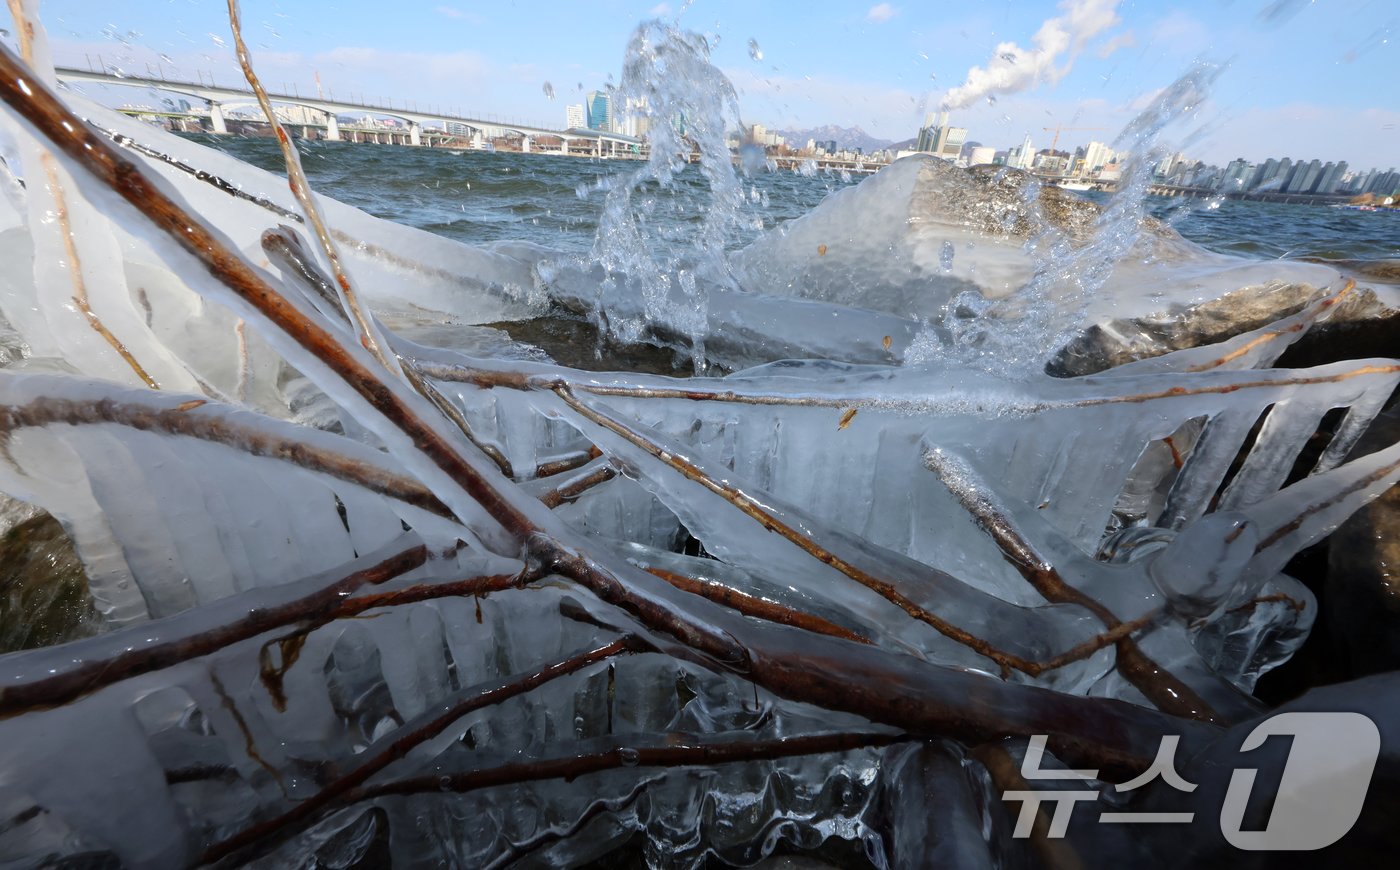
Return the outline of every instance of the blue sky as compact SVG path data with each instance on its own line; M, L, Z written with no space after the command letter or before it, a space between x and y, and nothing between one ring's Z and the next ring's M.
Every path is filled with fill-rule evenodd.
M1400 164L1400 53L1400 1L1381 0L1203 0L1180 2L994 0L977 4L694 0L692 4L603 0L476 3L469 0L296 2L244 2L244 26L267 84L313 93L316 72L330 93L431 104L563 126L564 106L619 75L628 36L639 21L658 16L711 36L715 63L736 83L745 120L776 128L834 123L894 139L914 136L921 119L967 79L971 68L1001 65L1002 79L1038 69L1018 92L977 99L952 115L973 139L1004 148L1031 131L1037 147L1049 146L1054 124L1098 129L1063 133L1061 145L1109 140L1147 101L1199 58L1230 64L1201 108L1167 132L1193 155L1220 163L1236 156L1348 159L1354 167ZM213 71L221 83L235 81L223 0L158 0L118 6L109 2L43 0L40 9L60 63L96 59L139 73L158 61L168 75ZM1034 54L1042 27L1065 36L1065 51ZM760 45L762 60L750 56L749 40ZM546 99L543 83L551 82L557 98Z

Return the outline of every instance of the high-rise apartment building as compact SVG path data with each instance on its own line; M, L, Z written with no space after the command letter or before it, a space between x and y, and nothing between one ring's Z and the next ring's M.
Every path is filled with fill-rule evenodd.
M1348 166L1346 160L1335 164L1330 162L1325 166L1315 191L1320 194L1332 194L1337 191Z
M587 127L587 115L583 104L566 106L566 129L581 129Z
M1084 149L1083 166L1086 173L1096 173L1106 166L1115 162L1116 155L1108 146L1100 142L1090 142L1088 146Z

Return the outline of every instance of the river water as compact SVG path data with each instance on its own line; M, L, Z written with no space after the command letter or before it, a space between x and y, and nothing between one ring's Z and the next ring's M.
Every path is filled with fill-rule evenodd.
M498 153L300 140L304 166L315 189L375 215L469 243L529 241L562 251L583 252L592 246L607 187L641 165L631 161L603 161L538 154ZM1329 207L1237 201L1152 198L1148 210L1169 221L1187 238L1218 252L1258 258L1294 257L1379 260L1400 258L1400 213L1346 211ZM868 176L819 173L808 177L792 171L758 172L745 178L749 219L730 242L740 246L761 231L806 213L829 194ZM660 216L671 223L672 237L684 239L686 226L699 220L707 192L697 168L684 171ZM282 158L271 138L192 136L269 171L283 172Z

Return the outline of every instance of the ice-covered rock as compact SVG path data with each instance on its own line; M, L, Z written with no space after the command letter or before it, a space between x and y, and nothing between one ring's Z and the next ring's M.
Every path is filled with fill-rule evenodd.
M1019 171L986 167L964 170L926 154L903 158L855 187L833 194L812 212L767 234L733 256L734 271L746 291L863 307L906 318L940 320L949 314L949 303L967 290L994 300L1024 292L1052 257L1098 256L1089 245L1104 233L1137 233L1087 306L1088 332L1061 355L1055 367L1064 374L1080 374L1167 351L1219 341L1296 311L1340 278L1336 270L1325 265L1285 261L1262 262L1212 253L1190 242L1161 222L1145 216L1138 227L1104 225L1101 206L1054 187L1040 187ZM1068 300L1075 299L1074 274L1066 281L1056 276L1037 291ZM1059 253L1045 253L1057 241L1064 243Z

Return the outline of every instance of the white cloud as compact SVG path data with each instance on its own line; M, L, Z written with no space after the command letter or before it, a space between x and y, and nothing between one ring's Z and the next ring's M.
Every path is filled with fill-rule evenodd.
M987 66L971 68L963 85L948 92L943 101L944 109L964 108L991 94L1019 92L1038 84L1057 82L1070 71L1074 60L1089 40L1120 23L1116 10L1119 0L1066 0L1059 6L1063 14L1045 21L1031 39L1035 47L1027 50L1010 41L999 44ZM1063 57L1064 66L1056 66Z
M876 23L883 23L888 21L899 14L899 10L888 3L880 3L870 8L867 14L867 19Z
M664 2L658 4L650 9L648 14L653 17L664 17L671 14L671 8L669 4Z
M1120 49L1133 47L1137 45L1137 39L1132 31L1124 31L1109 39L1100 46L1096 53L1097 57L1101 59L1106 59Z

